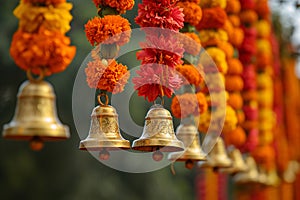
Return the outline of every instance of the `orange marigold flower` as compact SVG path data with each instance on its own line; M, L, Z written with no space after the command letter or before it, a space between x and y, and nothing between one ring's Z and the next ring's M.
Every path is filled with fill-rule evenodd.
M266 0L262 0L258 2L257 2L255 6L256 6L255 8L256 12L260 17L261 18L268 20L270 15L270 9L268 3L268 1Z
M238 92L234 92L229 94L229 98L227 102L229 106L230 105L233 109L237 110L240 109L242 109L243 105L243 99L240 93Z
M227 74L230 75L238 75L242 74L243 70L243 68L242 64L239 59L233 58L227 60L228 68Z
M240 46L242 43L244 39L244 33L242 29L240 28L234 28L232 33L229 37L229 42L235 47L240 47Z
M252 10L245 10L241 12L240 15L241 22L245 24L255 24L253 23L257 22L258 18L258 16L256 12Z
M201 21L196 26L197 30L208 29L215 29L222 28L224 25L227 18L227 15L223 8L217 7L213 7L215 8L208 8L202 9L202 13L203 13Z
M117 11L121 13L125 13L127 10L131 10L133 8L134 4L134 0L93 0L93 1L97 8L98 7L101 5L104 6L108 6L112 8L115 8Z
M225 9L227 13L231 14L235 14L239 13L241 9L241 5L239 0L227 0L226 7L226 9Z
M41 5L45 5L58 4L66 2L66 0L23 0L24 3L29 3L41 6Z
M234 28L230 20L228 18L225 22L224 26L221 28L226 31L229 36L232 34Z
M99 58L89 62L85 71L87 78L87 82L89 86L89 87L98 89L103 90L114 93L119 93L123 91L128 79L130 75L128 71L126 66L117 63L114 59L110 60L106 60L108 61L108 65L103 64L102 60Z
M196 86L200 85L203 81L203 76L200 74L202 73L201 69L197 68L196 67L192 65L185 64L183 65L177 65L176 70L181 74L179 75L183 76L182 80L184 81L184 84L192 84Z
M267 145L263 146L259 146L251 152L251 154L257 162L257 163L261 164L268 169L270 169L272 168L275 161L275 152L274 148L270 145Z
M234 54L234 48L231 44L231 43L223 41L219 41L221 42L218 42L217 47L220 49L225 53L227 59L228 58L232 58Z
M224 133L224 140L227 146L230 145L234 145L236 147L240 147L244 145L246 141L247 137L245 132L242 127L238 126L237 128L229 132Z
M33 34L24 32L19 30L14 34L11 45L10 49L10 53L15 62L21 69L26 70L30 69L33 73L38 74L41 69L45 70L45 75L50 75L53 73L61 72L70 64L72 60L75 55L76 48L74 46L70 46L70 39L59 32L54 32L42 29L40 29L38 33Z
M240 20L239 16L237 15L228 15L228 18L234 27L239 27L241 23Z
M193 2L187 2L189 1L183 2L181 2L181 1L177 3L177 7L178 6L182 8L183 8L184 20L185 23L188 23L194 26L198 24L200 21L202 17L202 12L201 7L197 4Z
M183 45L183 47L186 53L188 53L192 55L196 55L200 52L201 48L201 43L199 38L198 35L192 32L186 32L179 35L180 37L180 41Z
M207 104L205 96L201 93L200 92L196 94L190 93L183 93L185 94L175 96L172 100L171 106L171 110L174 116L178 118L185 118L190 115L199 116L200 114L201 113L206 112L207 108Z
M230 92L237 91L241 91L243 89L244 85L243 79L240 76L236 75L227 75L226 77L225 86L226 90Z
M120 46L125 44L130 41L131 31L130 24L127 19L124 18L118 15L107 15L102 18L98 17L94 17L93 19L89 20L85 26L85 30L88 41L93 45L97 45L101 43L107 44L111 44L115 43Z

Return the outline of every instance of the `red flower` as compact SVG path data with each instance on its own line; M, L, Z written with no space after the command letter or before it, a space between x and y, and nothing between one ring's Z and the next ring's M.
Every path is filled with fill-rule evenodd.
M148 64L150 65L145 65L141 66L141 69L136 72L139 76L139 77L133 77L134 89L138 90L138 94L139 96L143 96L150 102L154 101L158 96L164 96L171 97L173 93L173 91L177 89L181 86L182 82L175 70L172 69L161 65L155 64Z
M142 27L157 27L169 29L176 31L177 31L183 27L184 23L184 16L182 12L182 9L178 7L173 3L176 1L166 0L156 0L158 1L143 0L143 3L139 5L138 11L138 15L135 19L136 23L140 25Z
M140 46L144 49L137 53L137 58L138 60L142 60L142 64L148 64L155 63L165 65L174 69L177 65L182 64L183 61L181 59L183 55L184 50L179 42L176 38L171 36L167 37L163 35L158 36L148 36L145 43L141 43Z

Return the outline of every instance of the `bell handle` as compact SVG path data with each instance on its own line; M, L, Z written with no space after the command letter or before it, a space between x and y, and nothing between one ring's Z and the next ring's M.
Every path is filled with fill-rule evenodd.
M40 72L38 77L36 78L33 77L31 69L28 69L26 73L27 74L27 78L28 78L30 82L39 82L43 80L44 78L44 74L45 76L44 71L45 70L40 69Z
M164 105L164 100L163 96L159 95L158 98L160 98L161 102L160 103L163 107ZM156 104L156 100L152 103L155 104Z
M102 106L107 106L109 101L108 95L104 93L100 93L97 97L98 103ZM105 102L103 103L101 99L102 96L106 97L105 98Z

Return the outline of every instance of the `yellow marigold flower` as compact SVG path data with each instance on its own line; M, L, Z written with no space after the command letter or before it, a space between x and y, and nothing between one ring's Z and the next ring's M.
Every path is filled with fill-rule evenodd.
M70 30L70 24L69 24L72 19L72 15L69 13L72 8L72 3L62 3L53 5L43 6L35 6L31 4L21 2L18 6L13 12L15 16L19 19L19 26L23 31L32 33L37 32L40 27L42 27L45 29L53 31L60 31L61 33L65 33Z
M270 23L268 21L264 20L259 20L256 24L257 32L258 36L262 38L270 37L269 36L271 32L271 30Z
M257 53L260 54L272 54L272 48L270 43L269 40L264 39L260 39L258 40L257 41Z
M206 30L203 30L199 31L199 37L201 41L201 43L208 43L208 42L213 40L218 41L228 41L228 35L225 30L219 29L216 30L210 29Z
M234 131L232 130L236 129L237 124L238 120L236 114L234 110L231 106L227 105L229 106L226 106L226 113L225 117L224 126L222 131L225 132Z
M205 50L212 59L215 63L219 70L221 72L225 74L227 73L228 67L226 59L226 54L220 48L214 47L210 47Z

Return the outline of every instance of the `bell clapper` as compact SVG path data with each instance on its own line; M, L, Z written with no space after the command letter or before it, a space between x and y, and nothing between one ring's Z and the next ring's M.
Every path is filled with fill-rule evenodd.
M159 162L157 161L161 161L163 158L163 154L158 148L152 155L153 160Z
M188 159L185 163L185 167L188 169L192 169L194 166L194 162L193 161L189 159L189 161Z
M108 160L110 158L110 154L104 147L103 150L102 149L99 153L99 159L102 160Z
M33 137L29 144L31 149L34 151L39 151L43 148L44 144L44 142L38 137Z

